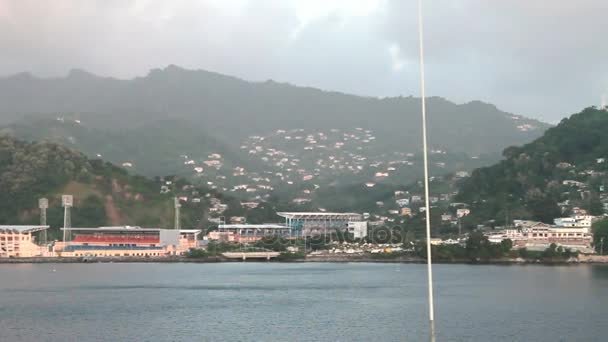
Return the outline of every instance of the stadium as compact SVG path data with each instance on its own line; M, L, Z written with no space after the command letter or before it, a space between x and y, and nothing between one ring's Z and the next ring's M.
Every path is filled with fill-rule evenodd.
M197 247L197 237L201 230L177 230L154 228L146 228L126 226L120 227L78 228L61 228L67 233L68 239L64 242L57 242L53 247L53 251L59 256L69 256L80 257L84 256L107 257L155 257L175 255L182 255L190 249Z
M317 212L279 212L276 214L285 219L285 225L291 229L293 236L298 236L329 235L337 230L343 231L347 230L350 233L354 235L354 238L362 238L367 236L367 223L361 214L353 213L339 213Z

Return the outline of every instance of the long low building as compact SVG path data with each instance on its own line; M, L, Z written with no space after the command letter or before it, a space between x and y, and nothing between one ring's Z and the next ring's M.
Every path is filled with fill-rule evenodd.
M287 238L291 237L291 228L285 225L273 224L222 224L218 226L218 231L209 233L209 238L213 240L218 240L242 242L246 243L258 241L267 236L277 236Z
M73 256L77 257L84 256L107 257L154 257L174 255L182 255L190 249L197 247L197 237L201 230L174 230L168 229L125 226L121 227L77 228L63 228L69 237L66 242L59 242L54 245L54 252L59 256Z
M0 225L0 257L12 258L13 257L25 257L50 256L47 246L38 245L36 241L35 233L43 231L49 228L48 226L5 225Z
M553 243L557 245L576 250L583 251L590 250L593 240L593 236L589 231L589 227L542 227L538 226L522 230L525 238L526 247L540 246L549 245Z
M490 234L488 237L490 242L498 243L505 239L511 239L515 248L544 249L553 244L574 250L585 252L593 252L592 248L593 236L588 226L579 227L565 226L551 226L540 222L524 221L518 221L522 222L519 229L508 229L496 234Z
M355 238L362 238L367 236L367 221L364 220L363 215L356 213L343 213L321 212L278 212L277 215L285 219L285 225L291 228L296 234L306 236L331 234L337 230L346 230L354 235Z

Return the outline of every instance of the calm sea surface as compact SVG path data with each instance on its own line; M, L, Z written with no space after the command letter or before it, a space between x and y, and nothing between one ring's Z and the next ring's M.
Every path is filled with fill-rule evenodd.
M427 341L426 266L405 264L225 263L221 264L58 264L0 265L0 341L319 341ZM437 341L608 341L608 267L596 266L495 266L435 265Z

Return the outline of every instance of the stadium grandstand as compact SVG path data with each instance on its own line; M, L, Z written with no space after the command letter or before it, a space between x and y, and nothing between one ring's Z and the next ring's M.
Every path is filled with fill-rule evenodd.
M35 233L43 231L49 228L49 226L31 226L9 225L0 225L0 258L26 257L49 256L49 252L47 247L38 245L36 241Z
M353 213L340 213L318 212L279 212L276 214L285 219L285 225L291 229L292 235L301 236L326 235L336 231L336 230L345 231L345 230L354 235L355 238L362 238L367 236L367 223L361 214Z
M62 256L71 256L122 257L126 256L145 257L154 257L174 255L182 255L190 249L197 247L197 237L201 230L177 230L154 228L147 228L125 226L121 227L77 228L61 228L69 232L70 240L55 244L55 251Z

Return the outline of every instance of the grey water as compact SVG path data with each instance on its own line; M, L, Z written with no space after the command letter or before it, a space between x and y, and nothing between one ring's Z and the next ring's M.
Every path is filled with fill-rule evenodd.
M0 264L0 341L325 341L425 341L429 339L425 265L366 263L288 263L144 264L101 263L95 264ZM437 341L606 341L608 334L608 267L584 265L572 266L509 266L435 265Z

